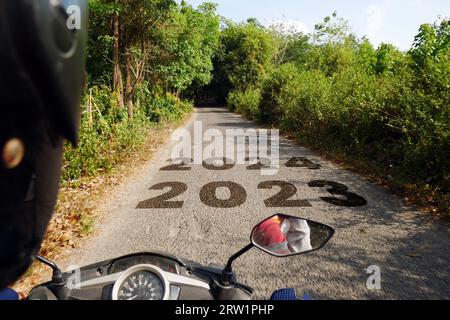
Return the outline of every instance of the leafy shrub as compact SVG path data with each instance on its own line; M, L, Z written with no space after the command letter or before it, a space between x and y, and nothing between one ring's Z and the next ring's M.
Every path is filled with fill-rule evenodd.
M107 86L94 86L84 98L82 109L82 115L79 142L77 148L67 145L64 155L64 161L62 178L64 182L73 182L84 176L93 176L99 172L105 172L110 170L127 155L134 151L143 144L152 124L162 121L167 121L171 122L180 120L185 113L191 111L192 103L181 101L174 96L169 94L164 98L153 97L147 92L141 96L140 105L145 107L136 108L133 118L129 120L127 110L118 106L117 97Z
M261 91L257 88L250 87L243 91L235 90L231 92L228 97L228 104L229 108L251 119L258 120L260 112L259 111L259 107L261 95Z
M261 111L261 120L273 124L284 120L285 109L288 109L292 104L292 99L295 100L299 92L299 70L294 64L285 64L268 76L263 85L262 96L260 107Z
M445 212L449 210L450 186L450 21L443 20L439 23L422 25L413 47L408 53L401 52L391 45L383 44L375 51L367 40L359 41L350 34L337 40L313 43L308 48L302 35L298 38L303 44L294 56L288 51L288 59L281 59L281 64L271 67L266 64L265 69L270 71L255 84L255 79L245 84L234 82L236 88L228 94L228 104L232 110L277 126L298 136L300 140L325 150L374 164L383 173L405 184L415 184L429 195L440 194ZM238 69L229 69L229 80L241 74ZM319 31L330 32L330 36L341 29L322 27ZM287 48L292 41L292 36L287 38ZM233 52L239 50L233 46ZM262 87L256 91L254 87Z
M146 114L151 122L157 122L166 121L171 122L180 120L185 113L189 111L193 108L193 103L191 102L182 101L175 96L169 93L162 97L158 96L154 97L150 103L146 106L145 110Z

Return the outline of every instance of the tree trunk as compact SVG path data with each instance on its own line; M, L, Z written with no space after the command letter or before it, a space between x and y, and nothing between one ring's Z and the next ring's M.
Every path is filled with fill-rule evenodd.
M88 78L88 74L85 68L83 76L83 93L85 96L88 92L89 88Z
M113 48L113 90L118 93L118 102L120 107L124 109L123 88L122 74L120 66L120 54L119 56L120 49L120 45L119 41L120 35L120 22L118 13L115 13L112 18L114 43Z
M131 61L130 54L127 49L126 51L125 58L125 76L126 80L125 81L125 102L127 106L129 120L133 118L133 107L134 109L133 100L133 89L132 78Z

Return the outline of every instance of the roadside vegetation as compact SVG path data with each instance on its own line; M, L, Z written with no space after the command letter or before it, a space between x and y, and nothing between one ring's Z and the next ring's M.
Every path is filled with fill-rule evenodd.
M76 148L67 143L65 150L60 192L56 209L41 249L41 254L50 259L59 260L65 249L75 247L81 238L92 233L96 216L95 208L106 194L123 181L133 168L149 159L156 148L176 125L180 124L192 110L197 92L211 81L213 68L212 60L219 44L219 18L216 13L216 5L206 3L195 9L184 2L179 3L173 0L89 0L89 35L79 142ZM26 291L49 275L48 269L36 263L15 285L16 290Z
M219 19L215 12L216 6L207 2L196 9L184 2L180 4L173 0L89 0L89 36L85 91L82 107L82 118L79 144L76 149L67 146L64 160L63 183L67 184L76 183L80 178L107 172L125 156L144 143L149 128L161 123L171 123L181 120L192 108L194 98L199 89L211 81L213 68L212 59L219 43Z
M219 44L219 18L216 13L216 5L207 2L196 9L184 2L178 3L172 0L89 0L89 34L84 94L82 105L81 126L79 142L76 147L66 145L62 175L62 186L80 192L87 180L106 175L117 166L144 147L149 147L147 143L160 129L180 122L192 109L197 92L212 80L213 58ZM75 206L70 220L81 220L77 225L80 233L87 234L91 229L92 219L87 215L80 215L81 208Z
M64 248L75 246L76 240L93 232L96 202L113 186L119 184L127 168L150 157L164 135L188 114L199 97L214 96L232 110L256 121L276 127L306 145L367 174L371 174L400 193L435 212L450 212L450 21L444 18L420 27L410 50L403 52L390 44L382 44L376 49L366 38L358 39L345 21L334 14L317 24L312 34L297 33L281 25L265 28L255 18L238 24L216 15L217 5L207 2L194 9L184 1L166 0L90 0L89 37L79 144L76 148L66 145L61 181L62 187L55 214L40 252L48 258L57 259ZM20 290L26 290L41 280L43 266L34 266L15 286Z
M215 75L212 89L230 109L257 121L279 128L302 143L344 162L365 173L372 174L406 197L433 210L450 214L450 20L441 18L433 24L425 24L420 27L410 50L403 52L392 45L384 43L375 49L367 38L358 39L344 20L335 13L315 26L315 31L308 35L293 32L280 25L269 28L261 26L254 18L239 24L227 21L221 33L221 45L215 61Z

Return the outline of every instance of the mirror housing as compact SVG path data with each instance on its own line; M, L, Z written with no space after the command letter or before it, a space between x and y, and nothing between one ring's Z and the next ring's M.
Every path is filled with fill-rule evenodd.
M334 229L326 225L309 220L282 214L276 214L257 225L253 230L251 236L251 241L254 246L265 252L277 257L287 257L312 252L320 249L330 240L334 233Z
M234 261L255 246L265 252L277 257L285 257L297 255L319 250L330 240L334 233L334 229L326 225L309 220L282 214L277 214L256 225L251 234L251 243L230 257L222 273L221 280L221 284L226 287L232 283L234 276L232 265Z

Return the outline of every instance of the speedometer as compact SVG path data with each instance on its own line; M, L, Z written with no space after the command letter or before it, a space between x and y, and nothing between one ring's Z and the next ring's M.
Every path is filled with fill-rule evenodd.
M114 285L112 295L114 300L162 300L167 299L168 292L167 291L168 284L162 271L157 267L149 265L139 265L129 269L122 273L122 274Z
M147 271L139 271L134 273L129 276L124 280L119 288L118 293L118 300L162 300L164 293L164 286L161 280L158 276L151 272Z

